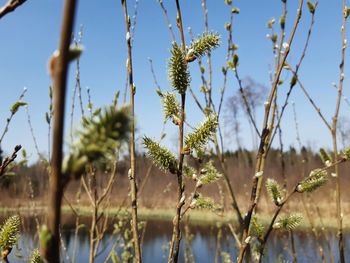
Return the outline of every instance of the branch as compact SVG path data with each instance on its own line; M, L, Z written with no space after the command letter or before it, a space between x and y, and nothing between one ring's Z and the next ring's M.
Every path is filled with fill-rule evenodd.
M239 85L239 89L241 96L243 100L243 103L246 109L247 113L248 116L255 130L255 131L259 138L261 138L261 135L257 127L256 121L254 117L253 116L252 111L249 105L247 97L244 92L244 87L243 89L242 81L238 74L238 70L236 67L235 72L235 76L237 81Z
M113 170L111 175L106 186L103 191L103 192L100 197L99 197L97 201L97 205L98 205L105 199L107 195L111 190L116 178L117 174L117 161L114 161L113 166Z
M2 163L0 163L0 177L5 174L6 168L7 166L14 161L17 156L17 152L23 147L20 145L16 145L12 154L10 157L6 157Z
M303 61L306 55L307 49L308 48L312 32L315 21L315 12L317 8L318 4L318 1L316 1L314 7L314 11L312 14L312 16L310 24L306 41L303 50L302 54L294 70L290 68L290 70L293 74L293 77L291 81L290 86L288 91L283 105L281 111L280 115L279 113L277 124L272 136L271 137L270 144L268 148L269 151L273 141L281 122L285 109L288 104L289 98L294 87L296 83L296 80L299 84L298 77L298 72Z
M171 36L172 42L175 42L176 41L174 32L168 15L167 10L164 5L162 0L157 1L159 2L161 8L166 21L167 26L169 30Z
M182 175L184 156L184 129L185 111L186 93L186 89L185 92L181 94L181 114L179 126L179 161L177 173L177 181L178 185L177 194L177 201L176 214L173 221L173 230L168 259L168 263L174 263L178 262L179 252L180 248L181 232L180 225L181 215L181 211L184 204L184 196L183 173ZM186 52L185 38L184 34L182 18L179 0L175 0L176 4L177 14L177 26L179 30L181 37L181 49L184 55Z
M347 48L346 39L346 22L348 15L348 8L346 5L346 0L343 0L342 3L343 19L341 29L342 42L341 55L341 62L339 66L340 72L338 90L338 94L337 101L335 107L335 112L332 119L332 127L331 131L333 144L334 159L335 163L338 159L337 134L337 126L343 92L344 72L345 56L346 46ZM344 241L343 238L342 208L341 203L341 194L339 174L339 168L337 164L334 171L336 175L336 182L335 189L336 203L337 225L338 231L337 231L339 254L339 260L341 263L345 263Z
M319 108L311 97L302 83L298 77L297 82L301 89L309 101L320 117L324 123L327 128L331 131L332 129L331 125L329 123L326 119L322 112L321 111L320 106Z
M24 88L17 101L11 106L11 111L10 109L11 114L10 115L6 120L6 125L1 135L0 140L0 145L3 140L3 139L7 132L8 132L10 123L15 114L17 113L18 109L21 106L23 106L26 105L22 103L22 100L27 90L27 88ZM20 105L19 107L16 106L15 106L16 104ZM18 104L18 102L20 103L22 104Z
M265 111L262 131L261 134L259 150L257 156L257 160L255 172L255 175L259 175L264 170L266 154L267 154L266 149L269 143L269 139L270 131L268 128L268 122L270 118L271 110L272 103L276 94L277 90L278 84L283 67L289 54L291 45L293 41L301 16L303 0L299 0L299 4L296 17L292 31L289 38L288 45L284 53L279 66L276 72L274 80L268 100L265 104ZM249 234L250 225L253 213L257 207L258 201L261 185L262 176L254 176L251 197L251 202L249 206L248 212L246 214L242 241L242 245L240 249L239 254L237 261L238 263L242 263L248 245L245 241ZM274 119L274 116L271 117Z
M62 159L63 154L62 150L64 134L64 120L65 100L67 81L69 59L69 47L71 39L77 2L76 0L66 0L64 6L64 11L62 21L58 54L57 52L50 60L50 73L53 81L54 101L53 131L52 148L52 158L50 180L50 182L48 216L48 226L46 235L51 237L42 245L42 253L45 259L53 263L57 263L60 261L59 240L59 229L61 213L61 207L63 192Z
M142 262L140 241L139 239L138 224L137 201L137 197L136 168L135 138L135 126L134 99L136 88L134 84L133 74L132 51L132 40L133 36L131 35L130 28L131 23L130 21L130 17L128 14L127 1L122 1L123 11L125 19L126 38L127 50L127 67L128 77L129 83L128 83L130 94L130 100L131 116L132 120L131 124L130 147L130 167L129 171L130 189L131 201L132 217L131 228L132 228L135 262L140 263ZM113 182L116 175L115 170L111 177L107 187L107 191L103 194L107 193ZM136 20L136 14L135 17Z
M4 16L11 12L12 12L18 7L27 1L28 0L9 0L4 6L0 8L0 19Z
M274 227L274 224L278 216L282 209L288 201L295 193L303 193L303 191L301 192L299 190L299 186L304 183L308 180L310 180L310 177L298 182L294 187L292 191L289 192L284 199L279 205L278 203L278 207L275 211L268 228L264 235L264 236L259 239L260 243L259 256L259 260L258 262L260 263L263 257L265 247L267 243L269 237ZM339 164L343 163L347 161L347 159L343 156L342 158L328 166L323 167L319 169L313 170L314 171L323 172L335 167Z

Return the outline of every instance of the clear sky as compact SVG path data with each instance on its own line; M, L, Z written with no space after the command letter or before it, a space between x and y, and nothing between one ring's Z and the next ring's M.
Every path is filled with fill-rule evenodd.
M24 99L28 104L35 135L41 152L47 154L47 125L44 117L49 105L48 88L51 83L47 69L48 58L57 47L63 5L63 1L53 0L28 0L25 4L12 13L0 20L0 133L4 128L10 107L25 87L29 88ZM124 91L126 72L125 68L126 60L125 25L120 1L104 0L79 0L76 20L75 33L83 25L83 42L85 50L81 58L81 82L85 107L87 103L86 87L90 88L94 106L98 107L110 103L116 90ZM133 55L135 83L137 87L136 100L136 109L138 132L139 137L145 134L155 138L159 137L163 119L159 99L156 94L148 59L152 58L156 74L161 87L165 90L171 89L167 79L167 61L170 54L171 40L158 0L139 0L136 30L134 37ZM316 15L316 21L308 53L298 75L330 122L335 107L336 91L330 83L339 81L339 70L341 43L340 27L342 18L341 1L329 1L321 0ZM239 45L238 53L240 58L239 71L242 78L249 77L269 88L269 69L273 64L273 57L270 40L265 37L270 32L265 25L272 16L276 18L276 32L279 32L278 20L282 12L282 2L273 0L234 0L232 4L240 9L240 14L234 17L233 30L234 43ZM302 142L317 147L331 147L330 134L297 86L290 99L295 102ZM210 30L218 32L223 36L222 46L213 52L213 93L218 94L223 82L221 68L225 63L227 33L224 28L225 22L229 20L230 10L223 0L207 0ZM36 156L24 108L17 113L2 144L3 149L9 153L16 144L23 144L33 160ZM185 28L191 27L196 36L204 31L203 13L200 0L181 0ZM292 46L288 62L294 66L299 57L306 38L311 16L305 4L303 15ZM296 135L291 104L288 105L282 126L284 130L283 136L285 145L297 145L295 139ZM194 125L204 118L188 95L187 112L187 120ZM69 117L72 91L75 83L74 77L75 65L71 64L70 69L66 129L66 141L68 145ZM288 36L295 18L298 1L288 1L288 13L286 27ZM251 148L251 138L245 115L240 112L242 120L241 139L246 147ZM198 66L194 63L191 67L193 90L198 91L200 86ZM236 93L239 86L230 71L226 98ZM166 144L173 149L176 129L169 123L165 128L168 134ZM175 1L163 0L173 24L175 26ZM344 94L349 96L349 69L348 64L350 56L346 55ZM226 148L236 149L233 138L226 138ZM343 103L341 116L349 116L350 107ZM133 13L135 1L127 0L131 17ZM263 111L260 107L256 113L260 128ZM289 85L280 86L282 101ZM79 125L79 112L77 107L75 113L76 118L75 127ZM6 0L0 0L0 5L5 4ZM215 95L214 99L217 104L219 97ZM187 43L191 37L186 33ZM233 130L224 124L227 131ZM178 38L178 33L175 27L175 33Z

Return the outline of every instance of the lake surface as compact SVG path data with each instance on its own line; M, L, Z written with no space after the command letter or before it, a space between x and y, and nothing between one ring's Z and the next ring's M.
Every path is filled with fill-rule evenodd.
M222 251L229 253L232 259L236 259L237 253L234 240L228 228L221 228L222 235L218 243L219 226L188 226L192 236L190 246L187 246L192 252L195 262L206 263L223 262L220 255ZM311 233L299 232L294 233L295 244L298 257L298 262L322 262L319 250L321 246L325 255L325 262L331 262L331 256L333 253L335 262L338 262L338 255L337 240L335 235L335 231L328 231L325 233L320 233L320 236L316 241ZM168 246L172 227L171 222L155 221L149 221L145 226L142 248L143 254L143 263L166 262L168 254ZM292 262L290 237L288 233L274 233L271 237L268 246L264 262ZM30 251L38 246L37 237L34 229L26 231L24 228L18 245L19 249L14 249L10 257L10 262L27 262ZM95 262L103 262L113 248L119 255L122 251L122 243L115 244L121 240L120 234L114 234L110 231L105 236L100 245L99 254ZM87 228L82 228L77 239L76 262L88 262L89 252L89 238ZM74 234L74 229L71 224L70 226L65 226L62 232L62 239L66 248L62 253L64 262L72 262L73 249L75 237ZM185 248L185 237L184 234L181 243L180 262L185 262L184 258ZM345 234L346 253L350 256L350 233Z

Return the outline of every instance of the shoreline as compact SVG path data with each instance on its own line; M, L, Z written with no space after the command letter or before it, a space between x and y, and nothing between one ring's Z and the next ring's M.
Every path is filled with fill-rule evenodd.
M206 226L212 226L218 224L224 225L225 224L231 223L236 227L238 222L233 212L231 211L222 216L206 210L193 210L188 212L187 216L189 217L189 221L191 225ZM168 208L157 208L153 209L147 208L138 208L139 221L172 221L176 210ZM6 217L10 214L17 213L23 216L31 217L32 216L37 215L41 216L45 214L46 206L36 206L35 208L29 207L0 207L0 216ZM83 217L88 217L92 214L91 207L87 206L73 206L75 213L70 206L64 205L62 208L62 216L75 216L76 213ZM326 230L337 230L337 219L333 218L323 217L322 220L323 226L318 218L314 222L316 230L323 228ZM111 217L118 215L118 214L123 215L131 211L129 208L123 208L115 207L109 209L108 214ZM312 231L311 226L304 214L303 221L297 229L304 231ZM267 214L260 214L258 217L259 222L265 226L269 224L272 216ZM350 231L350 219L345 217L343 221L343 229L346 231Z

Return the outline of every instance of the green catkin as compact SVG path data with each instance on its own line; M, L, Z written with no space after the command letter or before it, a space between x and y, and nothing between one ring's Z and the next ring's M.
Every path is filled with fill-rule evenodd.
M172 55L170 59L168 69L169 67L169 79L173 88L181 94L185 94L186 91L190 83L190 75L187 64L186 60L185 55L182 50L178 47L176 43L174 43L171 52Z
M177 163L176 157L167 149L161 146L160 145L160 144L145 136L143 139L143 144L146 149L148 154L151 158L156 166L160 169L164 171L168 171L172 173L176 173L178 164Z

